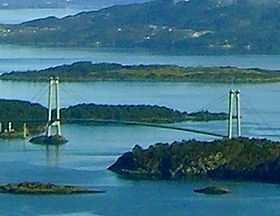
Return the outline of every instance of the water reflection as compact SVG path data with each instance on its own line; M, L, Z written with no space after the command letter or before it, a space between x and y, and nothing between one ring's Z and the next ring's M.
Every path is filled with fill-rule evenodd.
M58 145L46 145L46 159L47 165L52 166L57 166L59 165L60 157L60 146Z

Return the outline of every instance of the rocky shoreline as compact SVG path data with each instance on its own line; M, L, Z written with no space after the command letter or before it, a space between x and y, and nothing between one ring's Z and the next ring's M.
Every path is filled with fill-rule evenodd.
M170 144L164 144L160 143L151 146L147 149L142 149L139 145L135 146L131 152L126 152L111 166L108 169L126 178L137 179L164 179L169 180L186 179L196 177L205 177L217 179L249 180L270 183L280 183L280 142L274 142L264 139L259 139L240 138L236 139L227 139L217 140L210 142L206 142L193 140L177 142Z

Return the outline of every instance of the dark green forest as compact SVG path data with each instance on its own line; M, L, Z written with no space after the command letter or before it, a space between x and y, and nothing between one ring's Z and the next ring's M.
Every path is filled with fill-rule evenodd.
M274 142L269 140L263 139L236 138L234 139L225 139L208 142L194 140L175 142L171 144L163 143L159 143L150 146L145 150L137 144L131 152L126 152L108 169L117 173L126 178L147 179L169 179L167 180L184 179L198 177L205 177L221 179L249 180L273 183L280 183L280 147L279 142Z
M78 104L80 105L72 106L68 107L61 110L62 119L63 119L67 122L68 119L86 119L107 120L128 121L132 121L156 123L170 123L188 121L204 121L219 120L223 120L227 119L227 114L222 112L220 113L214 113L207 111L201 111L189 113L185 112L182 112L162 106L152 105L108 105L86 104Z

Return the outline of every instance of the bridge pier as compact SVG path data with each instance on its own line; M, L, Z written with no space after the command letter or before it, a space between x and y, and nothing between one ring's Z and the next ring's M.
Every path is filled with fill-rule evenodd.
M23 137L26 138L27 136L27 126L25 122L23 125Z
M241 137L241 118L240 101L240 92L239 90L233 91L235 90L230 90L229 93L229 109L228 126L228 138L231 139L232 139L233 135L233 108L234 102L236 107L236 109L235 107L236 127L237 137Z

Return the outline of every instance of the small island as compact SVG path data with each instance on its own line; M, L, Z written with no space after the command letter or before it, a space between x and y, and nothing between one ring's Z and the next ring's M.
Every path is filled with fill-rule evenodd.
M193 191L196 193L200 193L210 195L222 195L230 193L231 192L227 189L222 187L215 186L211 186L211 185L204 188L198 189L196 189Z
M276 82L280 82L280 72L275 70L269 70L254 68L247 69L234 67L183 67L172 65L137 65L125 66L120 64L102 63L95 64L85 61L87 62L77 62L70 65L62 65L41 70L27 71L15 71L7 73L3 73L0 77L1 80L24 81L48 81L51 76L55 77L59 76L62 82L83 82L106 81L138 81L161 82L198 82L221 83L255 83Z
M275 142L264 139L234 138L236 139L227 139L215 140L210 142L193 140L177 142L170 144L160 143L153 145L146 149L142 149L139 145L136 145L131 152L126 152L111 166L108 169L126 178L137 179L152 179L156 180L160 179L173 180L205 177L218 179L245 180L257 181L269 183L280 183L280 142Z
M103 191L96 190L83 187L66 185L59 185L47 183L33 182L21 182L23 183L4 184L0 185L0 193L15 194L37 195L49 195L53 194L58 195L62 195L81 194L104 193L103 192Z

